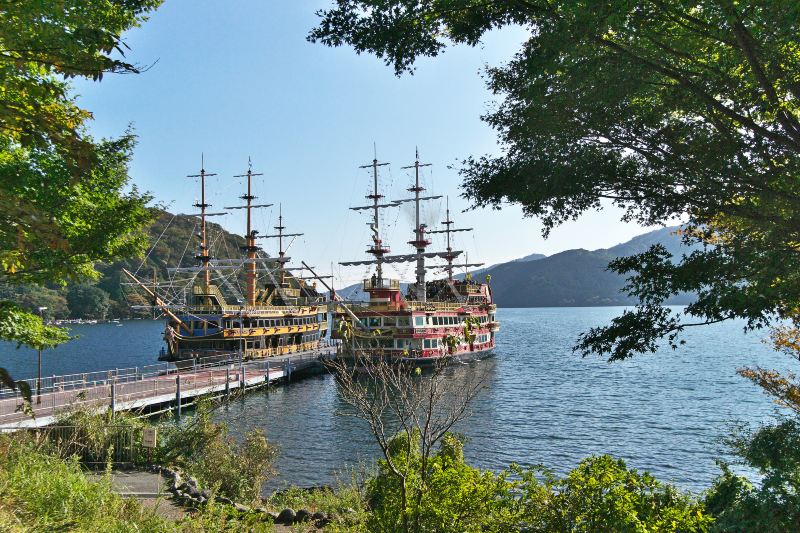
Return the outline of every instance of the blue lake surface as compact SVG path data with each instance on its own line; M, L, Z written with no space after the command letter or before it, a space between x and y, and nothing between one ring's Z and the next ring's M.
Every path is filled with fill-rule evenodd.
M497 314L502 324L495 357L476 363L488 375L487 385L472 405L471 417L456 429L469 438L465 454L477 466L499 470L514 462L526 465L541 464L563 473L589 454L609 453L625 459L631 467L649 470L660 479L694 491L704 490L719 471L714 461L726 454L721 440L735 422L755 424L769 421L779 412L761 390L736 374L737 367L755 365L800 372L799 363L772 351L762 341L763 333L743 334L743 324L734 322L692 329L685 334L687 344L674 351L669 349L612 364L599 357L580 358L570 351L580 331L609 322L622 308L579 308L500 309ZM330 484L344 466L373 461L376 450L365 423L347 415L332 376L320 375L245 397L219 410L217 417L228 422L234 435L241 435L251 428L260 428L280 447L279 478L270 483L270 489L289 483L304 485ZM75 326L71 330L81 338L44 354L44 374L59 374L153 364L162 341L163 322L129 321L120 327L110 324ZM36 367L36 352L0 344L0 363L18 377L33 377ZM453 380L476 369L462 366L451 371Z

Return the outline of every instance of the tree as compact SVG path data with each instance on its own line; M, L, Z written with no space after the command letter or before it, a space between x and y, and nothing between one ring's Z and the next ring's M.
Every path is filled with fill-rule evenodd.
M134 255L146 245L141 230L152 216L146 205L151 198L128 185L127 167L135 139L129 132L118 139L96 141L86 134L91 113L77 106L67 79L79 76L100 81L105 72L136 73L140 68L122 60L125 45L121 37L124 31L140 24L162 0L67 0L58 2L5 2L0 12L0 220L0 283L63 283L67 280L98 276L93 263ZM9 304L0 309L0 328L7 333L4 339L25 343L31 339L25 328L53 332L42 324L40 318ZM3 371L10 387L14 381ZM23 390L26 400L30 399L29 391Z
M435 365L425 374L407 364L398 364L379 357L366 356L353 359L340 358L327 364L336 375L340 398L354 409L343 413L366 421L382 455L381 471L393 480L390 485L396 487L398 507L392 507L390 513L394 529L408 532L421 530L420 525L431 489L429 485L435 451L456 424L467 416L469 404L482 388L485 376L480 369L469 369L459 380L446 376L444 359Z
M682 329L742 316L753 329L792 314L799 304L800 230L800 78L800 3L788 0L707 0L699 3L674 0L571 2L564 0L338 0L332 8L320 12L321 21L308 38L330 46L352 45L357 52L373 52L400 73L412 70L416 57L439 55L450 42L476 45L488 30L513 25L525 26L531 34L509 64L487 69L488 87L502 100L482 118L497 130L504 150L500 156L468 157L461 170L465 195L477 206L499 207L505 202L521 203L526 215L542 218L545 236L556 225L609 201L625 209L625 219L656 225L670 218L687 217L689 223L683 238L706 245L674 264L658 246L646 253L614 261L610 268L630 276L627 291L643 301L636 309L582 336L576 348L583 353L600 352L614 360L657 349L664 338L675 347ZM685 309L691 320L667 309L662 303L670 296L684 291L697 293L697 300Z
M77 284L70 287L67 293L67 300L71 316L75 318L100 319L105 318L110 307L110 301L108 293L95 286L87 284Z

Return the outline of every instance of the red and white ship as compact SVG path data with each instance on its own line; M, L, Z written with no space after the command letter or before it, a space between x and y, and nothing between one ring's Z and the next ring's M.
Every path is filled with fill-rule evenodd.
M365 302L344 302L337 298L333 336L346 342L355 356L379 356L422 364L433 363L446 357L462 360L484 357L495 347L495 336L499 328L488 275L485 283L475 283L468 272L463 280L454 279L454 269L478 267L483 264L454 263L464 252L451 248L452 233L471 231L471 228L454 228L448 208L442 229L430 230L420 220L420 202L442 198L438 196L420 196L425 190L420 184L420 168L430 165L420 163L418 153L414 164L405 168L415 170L415 184L407 190L415 195L411 198L384 202L378 188L378 168L387 165L376 160L360 168L372 168L373 192L366 196L372 204L350 208L357 211L372 210L372 242L366 251L374 259L339 263L344 266L374 265L375 269L371 277L363 281L363 288L370 298ZM399 207L408 201L415 204L415 219L414 238L409 242L415 253L404 255L390 255L390 248L383 242L380 231L381 209ZM396 263L416 263L416 279L404 296L399 279L385 278L383 265ZM428 251L430 234L445 234L447 245L444 251ZM447 275L443 278L425 281L428 270L439 270ZM445 264L426 265L426 260L443 259Z

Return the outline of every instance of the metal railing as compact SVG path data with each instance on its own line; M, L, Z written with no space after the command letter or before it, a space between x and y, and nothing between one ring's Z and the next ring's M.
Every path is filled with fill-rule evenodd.
M380 289L387 289L400 290L400 281L396 279L365 279L363 282L363 290Z
M308 366L308 362L334 358L336 354L335 344L315 350L283 357L242 360L239 354L232 354L227 358L215 357L193 361L179 369L167 363L131 369L121 369L64 376L52 376L48 382L43 384L41 394L36 394L35 380L29 380L33 394L32 409L36 417L51 417L76 409L110 410L114 412L124 410L139 409L152 405L171 402L180 406L181 399L208 394L228 392L232 389L260 385L282 376L288 377L300 367ZM17 391L6 389L0 397L0 425L28 422L30 418L19 412L24 401Z

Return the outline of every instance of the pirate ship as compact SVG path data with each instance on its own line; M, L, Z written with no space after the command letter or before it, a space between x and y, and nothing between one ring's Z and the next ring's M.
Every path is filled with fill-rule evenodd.
M194 206L200 211L186 216L199 218L199 246L195 258L195 266L169 268L169 282L162 284L153 283L152 288L128 271L124 271L137 287L146 292L154 308L167 316L164 337L166 348L159 356L159 360L173 362L181 366L200 360L210 361L238 356L246 359L261 358L316 350L327 335L327 299L316 290L316 275L309 276L295 275L296 270L312 270L303 261L303 267L292 268L284 246L286 239L303 235L298 233L286 233L281 209L275 234L261 235L252 226L252 210L272 206L272 204L254 204L257 197L252 194L252 179L263 174L253 173L251 165L246 173L235 177L246 179L247 189L241 197L245 204L225 208L225 212L211 213L206 198L206 178L217 174L206 172L202 164L199 174L189 176L200 180L201 198ZM215 259L209 246L207 218L242 210L246 213L246 233L241 259ZM277 239L278 255L270 258L256 243L256 239ZM244 277L245 291L239 291L236 285Z
M452 248L453 233L468 232L473 228L455 228L450 216L449 201L441 229L429 230L420 220L421 202L441 198L441 196L421 196L426 189L420 185L420 169L431 165L420 162L418 152L414 164L403 168L414 169L414 185L407 190L413 194L412 198L385 201L378 188L378 168L388 165L374 158L371 164L360 167L372 169L372 192L365 197L372 202L367 206L350 207L354 210L372 212L371 231L372 241L366 251L374 259L339 263L344 266L374 266L374 274L363 282L363 290L368 296L367 302L338 302L335 306L333 337L347 341L354 357L377 356L423 364L435 362L444 358L469 359L478 357L493 349L499 325L489 283L476 283L468 272L461 280L453 275L457 268L480 267L482 263L455 263L463 252ZM413 201L415 211L413 239L407 243L415 249L413 254L393 255L381 236L381 210L400 206ZM404 295L399 279L386 278L383 265L396 263L414 263L416 280ZM447 247L442 251L427 251L432 242L427 237L433 234L445 234ZM425 281L428 270L440 270L445 274L444 278ZM429 265L425 261L437 259L446 263Z

